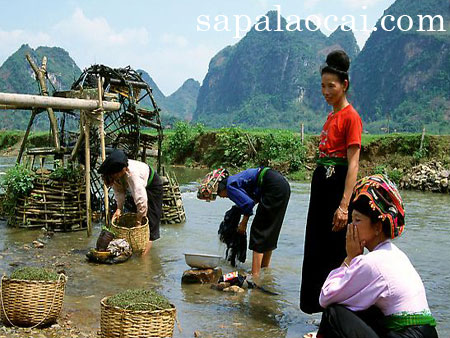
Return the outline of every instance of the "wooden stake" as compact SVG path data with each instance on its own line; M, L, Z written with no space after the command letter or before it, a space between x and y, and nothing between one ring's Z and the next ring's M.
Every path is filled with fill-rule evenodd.
M26 54L26 58L30 65L36 75L36 77L40 84L41 91L41 95L48 96L48 92L45 75L47 71L46 69L47 65L47 59L44 55L41 68L38 68L32 59L29 54ZM50 122L52 133L54 145L57 151L61 150L60 149L60 145L58 131L57 121L54 113L52 108L48 106L47 110Z
M81 112L81 117L83 122L85 138L85 171L86 191L85 190L86 197L86 204L87 226L87 236L90 237L92 233L92 224L91 195L90 172L90 125L89 121L84 112Z
M301 123L301 143L303 146L304 142L304 123Z
M105 141L104 124L104 114L103 109L100 108L103 106L102 98L103 94L103 79L98 76L98 99L101 118L99 129L101 148L101 153L102 161L105 161L106 157ZM109 227L109 201L108 188L104 182L103 185L104 195L105 217L105 222L107 227Z
M423 127L423 129L421 139L419 151L422 152L424 140L425 134L425 127Z
M36 114L36 110L32 110L32 112L26 131L22 141L16 162L18 164L20 164L21 160L29 134L35 118Z

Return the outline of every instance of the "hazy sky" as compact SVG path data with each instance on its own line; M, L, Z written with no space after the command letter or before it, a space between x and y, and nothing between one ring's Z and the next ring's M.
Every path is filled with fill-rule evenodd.
M321 19L334 14L340 19L346 14L356 17L357 26L362 26L363 19L362 15L367 16L368 27L372 27L394 0L273 0L151 0L105 1L93 0L63 1L59 0L29 1L10 1L0 0L1 11L0 30L0 65L23 44L27 43L33 48L40 46L61 47L68 51L77 64L82 69L96 63L100 63L114 67L130 66L146 70L153 78L165 95L172 94L187 78L193 78L201 82L206 74L210 59L225 46L237 43L239 39L235 37L236 20L233 15L248 15L254 25L257 17L275 9L274 5L280 5L282 16L294 15L305 19L308 15L316 15ZM208 15L212 26L217 15L222 15L228 18L230 31L216 31L211 27L210 31L203 32L197 31L197 20L200 15ZM355 35L361 48L369 36L370 32L356 32ZM322 32L327 35L331 33L322 27ZM330 20L330 27L337 25Z

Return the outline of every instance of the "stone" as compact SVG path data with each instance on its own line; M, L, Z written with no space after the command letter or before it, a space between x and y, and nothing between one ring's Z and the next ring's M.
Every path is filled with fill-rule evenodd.
M194 331L194 337L197 337L195 338L200 337L201 337L201 335L199 331Z
M36 248L43 248L44 246L44 244L38 241L33 241L33 246Z
M192 269L184 271L182 278L182 283L190 284L197 283L212 283L217 282L222 274L222 268L217 268L215 269Z
M222 283L211 284L211 289L216 289L214 290L222 291L226 288L230 287L230 283L226 282L220 282Z
M222 290L225 292L228 292L241 293L245 291L245 290L236 285L232 285L234 286L231 286Z

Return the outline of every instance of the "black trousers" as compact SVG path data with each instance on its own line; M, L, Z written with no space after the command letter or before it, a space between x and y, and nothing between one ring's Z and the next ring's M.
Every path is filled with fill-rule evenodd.
M149 224L150 234L150 238L151 242L160 238L160 221L162 213L163 193L163 184L162 180L155 171L152 182L146 186L147 200L147 215ZM137 208L131 195L127 192L124 209L128 212L137 212Z
M378 308L374 307L364 311L357 312L353 312L341 305L332 305L325 309L322 315L322 319L318 333L318 337L325 338L438 338L437 332L435 328L427 325L419 326L411 326L399 331L390 331L385 328L384 323L384 316Z

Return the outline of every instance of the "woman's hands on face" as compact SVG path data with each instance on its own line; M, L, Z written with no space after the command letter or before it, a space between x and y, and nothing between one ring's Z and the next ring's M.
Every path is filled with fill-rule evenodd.
M347 225L346 242L346 247L347 257L348 257L350 261L354 258L362 254L364 249L365 243L365 241L360 241L358 230L356 226L351 223Z

